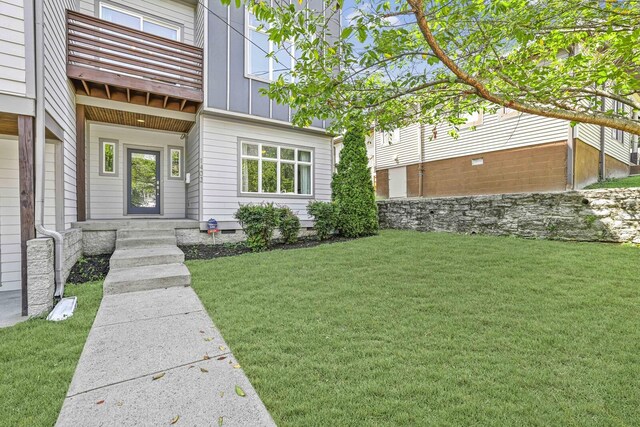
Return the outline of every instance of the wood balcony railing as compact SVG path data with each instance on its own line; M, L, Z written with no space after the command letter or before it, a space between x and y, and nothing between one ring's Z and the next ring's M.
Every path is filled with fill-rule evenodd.
M67 11L67 76L77 82L77 89L91 96L98 96L149 105L184 110L188 103L193 111L203 100L203 52L201 48L161 37L72 11Z

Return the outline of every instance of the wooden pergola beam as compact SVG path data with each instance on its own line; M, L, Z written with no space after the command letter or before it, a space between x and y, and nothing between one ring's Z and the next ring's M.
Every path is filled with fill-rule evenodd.
M28 310L27 242L35 238L35 188L34 165L34 118L30 116L26 116L18 115L18 119L19 169L20 220L21 228L21 279L22 301L22 316L28 316Z

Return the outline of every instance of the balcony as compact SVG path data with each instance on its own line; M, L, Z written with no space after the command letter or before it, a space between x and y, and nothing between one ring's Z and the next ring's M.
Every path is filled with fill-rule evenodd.
M67 11L67 75L74 83L78 94L185 112L195 112L203 99L203 52L201 48L161 37L72 11Z

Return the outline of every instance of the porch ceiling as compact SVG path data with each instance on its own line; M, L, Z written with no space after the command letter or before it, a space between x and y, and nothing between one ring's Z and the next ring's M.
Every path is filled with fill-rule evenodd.
M183 133L187 133L194 122L172 118L162 117L140 113L131 112L87 105L85 108L87 120L123 125L135 127L169 131Z

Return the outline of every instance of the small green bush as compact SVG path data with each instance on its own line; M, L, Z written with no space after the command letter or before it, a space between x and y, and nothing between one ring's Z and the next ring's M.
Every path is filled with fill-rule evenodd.
M263 204L252 204L242 205L236 212L234 216L240 223L247 238L247 245L252 251L257 252L262 251L267 249L272 238L274 230L277 228L280 221L280 209L276 208L272 203L265 203Z
M348 130L344 138L344 146L340 153L340 160L332 181L332 196L337 208L336 214L337 218L336 228L341 235L348 237L356 237L376 234L378 230L377 206L370 171L368 165L364 128L360 126L356 126Z
M279 208L279 222L278 226L283 242L287 244L291 244L296 243L298 239L298 235L300 227L300 221L298 217L292 212L290 208L286 207Z
M308 212L314 219L314 226L318 239L324 240L330 237L335 230L336 226L336 211L334 203L330 202L314 201L310 201L307 207Z

